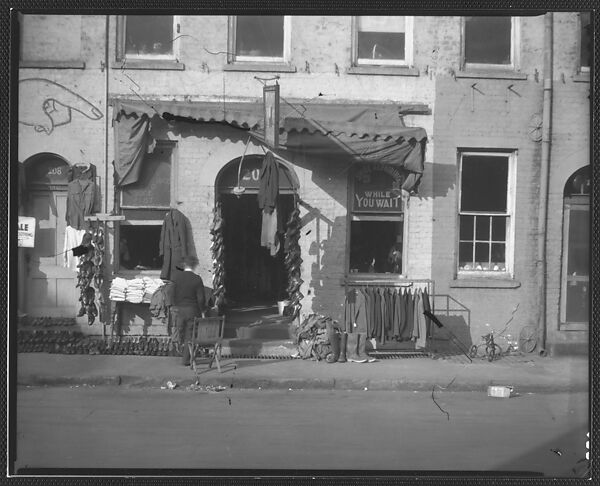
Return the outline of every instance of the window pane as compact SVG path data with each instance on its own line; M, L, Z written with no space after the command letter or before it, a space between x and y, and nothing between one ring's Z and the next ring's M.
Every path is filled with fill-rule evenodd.
M389 17L378 16L376 17L358 17L358 33L357 37L358 41L358 58L374 60L380 59L387 60L401 60L405 59L405 17L401 16Z
M511 28L512 24L511 17L495 17L466 17L465 22L465 62L470 63L505 64L511 64Z
M170 205L171 155L172 151L170 147L157 147L152 154L148 154L144 160L139 180L133 184L127 185L122 188L122 205L127 206L134 206L138 207L151 206L168 208Z
M590 230L589 211L585 210L576 210L570 209L568 236L569 240L568 255L567 272L569 276L589 276L589 270L590 264L589 260L590 240Z
M473 243L459 243L459 265L460 269L465 270L473 270Z
M499 271L506 271L505 244L492 243L492 253L491 257L492 263L492 270Z
M145 54L155 55L166 54L172 54L173 37L173 16L138 16L126 16L126 36L125 44L126 54L144 55Z
M590 67L591 63L592 41L592 29L590 21L590 12L583 12L580 14L581 22L581 39L580 62L580 67Z
M350 272L378 273L402 273L402 237L403 225L401 221L351 221Z
M492 219L492 241L506 241L506 230L508 218L500 216L493 216Z
M508 166L508 157L500 156L474 155L466 155L462 157L461 211L494 211L505 212L507 208Z
M569 282L567 285L567 299L566 320L569 322L589 322L589 282Z
M476 224L476 240L482 240L489 241L490 237L489 231L490 227L490 216L478 216L475 218Z
M159 254L159 242L162 225L120 225L119 254L119 259L121 268L128 269L160 269L162 266L162 258Z
M270 57L283 58L284 26L284 16L237 16L236 41L236 55L240 56L263 57Z
M460 240L468 240L472 241L474 233L473 234L474 222L474 216L470 216L460 215Z
M475 260L476 270L489 270L489 255L490 245L487 243L476 243L475 248Z

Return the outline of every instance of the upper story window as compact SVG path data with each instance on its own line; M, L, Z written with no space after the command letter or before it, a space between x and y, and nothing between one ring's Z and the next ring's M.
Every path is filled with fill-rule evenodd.
M353 45L354 54L353 64L358 65L410 65L412 61L412 42L413 18L406 16L360 16L355 18L353 33L354 40Z
M230 61L253 62L285 62L289 61L290 45L290 36L291 18L287 16L238 16L230 18Z
M502 16L474 16L464 18L464 37L463 54L465 67L478 68L487 68L491 67L513 69L518 67L518 18Z
M593 44L592 33L591 18L590 12L582 12L580 15L580 70L583 72L589 72L591 63Z
M515 156L511 153L475 152L461 152L460 157L460 184L458 273L468 275L512 274L514 222L514 174Z
M176 23L175 16L143 15L129 15L123 18L124 40L123 53L125 58L130 59L173 59L177 56L175 50L176 44Z

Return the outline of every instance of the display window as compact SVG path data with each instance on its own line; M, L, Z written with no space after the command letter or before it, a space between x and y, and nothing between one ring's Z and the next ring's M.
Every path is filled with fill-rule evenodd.
M349 216L348 246L349 246L348 270L350 274L376 274L403 275L405 266L404 207L401 188L403 176L399 170L381 165L356 167L351 176L351 196Z

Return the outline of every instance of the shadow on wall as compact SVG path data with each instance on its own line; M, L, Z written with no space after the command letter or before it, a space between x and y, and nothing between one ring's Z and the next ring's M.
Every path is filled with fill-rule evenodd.
M457 180L457 168L456 163L450 164L436 164L429 162L425 162L422 180L431 179L431 194L424 191L424 185L421 183L419 194L413 197L426 200L433 198L443 198L448 196L449 192L455 188Z
M434 314L442 324L441 329L432 322L432 337L431 344L432 352L453 355L463 354L461 351L453 341L454 338L468 352L474 342L471 333L471 310L461 303L449 295L435 295L433 300L434 308Z
M121 321L120 330L122 335L127 335L131 333L133 327L138 327L141 320L142 332L140 333L136 332L132 334L140 334L145 336L149 334L149 329L152 325L152 317L150 311L149 306L123 303L120 317Z
M309 256L317 258L311 267L311 278L309 286L314 292L312 303L313 312L324 314L338 320L343 317L343 290L341 286L341 279L343 274L345 239L346 241L345 217L338 217L332 222L318 213L319 223L324 222L327 229L326 233L318 229L309 250ZM322 228L324 224L316 224L317 229ZM339 303L335 297L339 295Z

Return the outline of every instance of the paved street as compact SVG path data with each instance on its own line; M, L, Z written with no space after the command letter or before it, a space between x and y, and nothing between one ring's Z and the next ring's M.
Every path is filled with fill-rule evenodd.
M572 469L584 455L588 418L588 397L587 393L527 394L507 399L490 398L483 392L458 392L436 389L434 402L430 391L407 391L227 390L216 393L118 387L20 387L17 398L17 468L150 468L245 469L442 470L528 471L554 476L574 476Z

